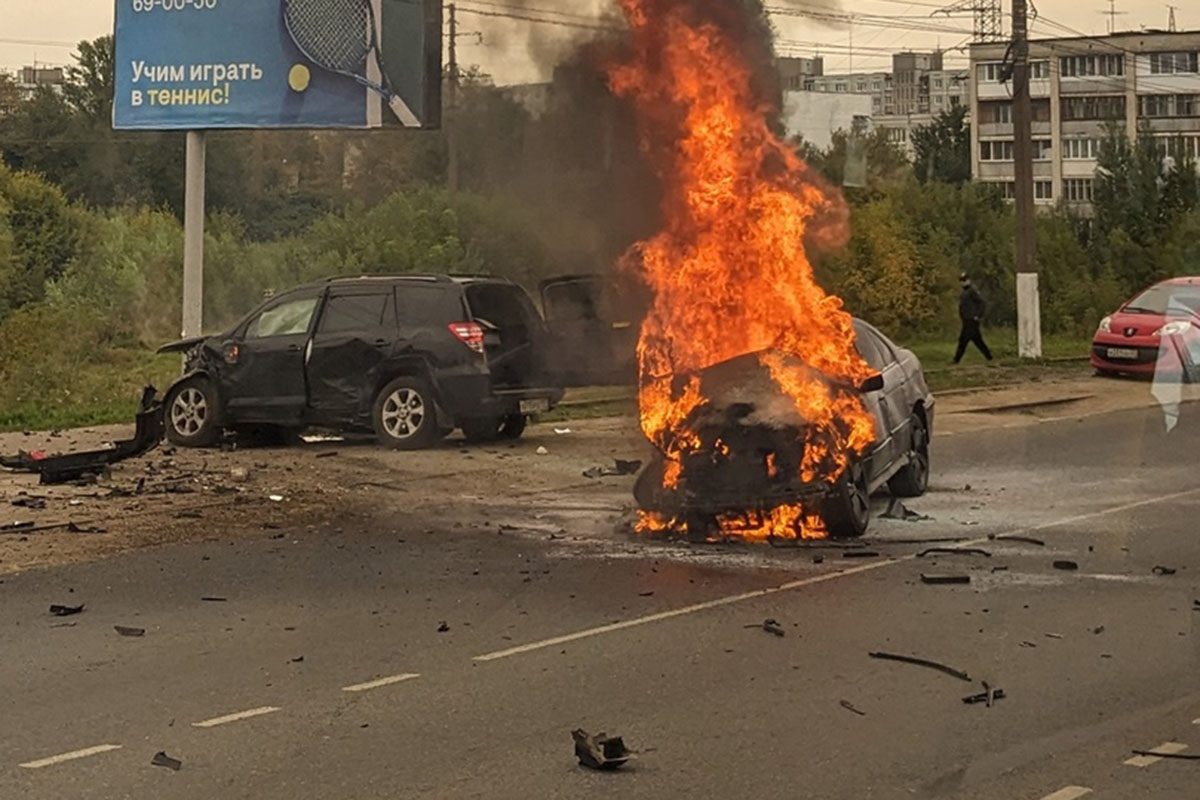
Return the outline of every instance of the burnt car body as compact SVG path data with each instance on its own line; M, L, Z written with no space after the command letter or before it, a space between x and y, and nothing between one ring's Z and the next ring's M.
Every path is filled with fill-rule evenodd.
M563 391L550 377L545 362L546 330L536 307L522 287L503 279L438 275L397 275L331 279L297 288L270 298L221 335L184 340L161 347L159 352L186 352L184 375L165 394L166 435L174 444L211 446L225 429L271 431L288 436L311 426L347 431L374 431L384 445L405 449L427 447L457 427L473 440L520 436L529 414L547 411L562 398Z
M778 388L757 353L746 354L700 371L701 393L708 400L688 418L687 429L696 433L701 444L686 451L676 487L662 488L665 458L660 452L639 477L634 493L642 509L685 522L689 533L703 538L719 517L766 513L782 505L801 504L819 511L831 536L848 537L864 534L869 522L869 496L886 485L897 496L916 496L926 492L929 472L929 450L935 405L916 356L861 320L855 320L856 345L861 355L879 374L857 387L841 386L812 369L810 375L836 389L856 393L874 421L875 438L867 450L852 460L834 483L819 477L806 482L801 479L801 464L810 430L791 399Z

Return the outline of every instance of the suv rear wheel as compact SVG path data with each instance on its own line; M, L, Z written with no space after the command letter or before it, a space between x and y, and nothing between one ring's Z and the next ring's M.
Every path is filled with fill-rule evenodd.
M183 381L171 389L165 399L166 419L166 437L172 444L188 447L208 447L214 445L220 433L216 423L219 405L219 398L211 381L207 377L197 376Z
M391 381L381 390L374 404L372 418L374 428L379 441L385 446L397 449L411 450L428 448L440 438L433 392L428 382L422 378L413 376L404 376Z

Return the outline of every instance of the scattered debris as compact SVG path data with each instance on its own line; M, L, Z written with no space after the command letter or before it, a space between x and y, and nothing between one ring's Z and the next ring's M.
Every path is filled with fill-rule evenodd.
M618 768L627 762L631 753L625 746L621 737L608 737L603 731L593 736L580 728L572 732L576 755L581 765L598 770L609 770Z
M1160 576L1169 576L1177 573L1177 569L1175 568L1158 565L1152 568L1152 573Z
M316 454L315 458L320 459L330 458L339 456L339 451L333 450L335 451L326 451Z
M1020 535L989 535L988 540L1018 542L1025 543L1037 546L1045 546L1045 541L1032 537Z
M17 507L22 507L34 510L44 509L46 506L46 498L38 496L31 496L27 497L22 497L15 500L11 501L11 505Z
M568 428L553 428L555 435L566 435L572 433L572 429Z
M122 636L129 637L141 637L146 633L144 628L131 627L119 625L115 625L114 630Z
M438 633L450 632L450 627L446 621L441 621L437 629Z
M639 592L637 596L644 597L649 597L654 595L655 593L652 589L647 591Z
M781 625L773 618L766 618L762 623L748 624L743 627L748 628L758 628L764 631L780 637L785 637L785 631Z
M908 508L897 498L891 498L885 511L880 518L900 520L909 522L928 521L932 521L932 517L915 512Z
M842 699L839 703L841 707L859 716L866 716L866 712L863 711L854 706L850 701Z
M273 502L281 502L285 499L282 495L276 494L272 494L268 496L269 500Z
M201 599L202 602L227 602L227 598L220 596L203 596Z
M52 604L49 608L49 613L55 616L62 617L78 614L84 612L85 604L81 604L77 606L69 606L57 604Z
M824 556L819 554L813 556L813 564L822 564L824 561ZM1196 601L1199 608L1200 606L1200 601Z
M842 554L842 558L848 559L857 558L872 558L880 556L879 552L863 549L865 550L856 550L844 551Z
M549 453L548 449L543 446L539 446L535 451L537 455L548 455Z
M1190 760L1200 760L1200 754L1194 753L1171 753L1154 750L1148 750L1134 749L1132 754L1140 756L1148 756L1167 759Z
M937 575L921 573L920 578L923 584L937 585L969 584L971 580L969 575L963 574L957 574Z
M1060 640L1064 639L1064 636L1057 633L1047 632L1043 634L1045 637L1053 639Z
M971 555L977 555L991 558L991 553L980 548L968 547L961 548L951 547L930 547L916 554L918 558L924 557L931 554L948 554Z
M249 470L244 467L234 467L229 470L229 476L231 480L241 483L247 481L249 477Z
M1096 635L1102 634L1105 630L1104 624L1091 628L1091 632Z
M965 672L938 662L918 657L876 651L867 653L872 658L895 661L931 668L967 682L973 681L969 674Z
M166 767L174 771L179 771L182 765L182 761L169 756L163 751L159 751L153 757L151 763L154 766Z
M1053 567L1058 570L1073 571L1078 569L1078 565L1077 562L1069 560L1055 560L1053 563Z
M71 521L66 524L66 528L68 532L82 534L93 534L106 533L106 528L88 523L78 523Z
M593 478L593 479L602 477L631 475L636 474L640 469L643 463L639 460L628 460L615 459L613 467L603 467L597 466L589 468L582 473L584 477Z
M1026 648L1036 648L1037 646L1036 644L1030 641L1025 640L1020 642L1020 646Z
M0 532L23 531L31 529L35 527L35 522L31 521L16 521L0 525Z
M302 655L300 656L294 657L290 659L290 663L300 663L304 662L304 656Z
M965 704L975 704L984 703L988 708L992 707L995 701L1006 697L1004 690L1000 688L993 688L985 680L982 684L985 691L961 698Z
M997 565L992 567L991 571L994 573L998 572L1007 571L1010 569L1007 565Z
M115 442L112 448L51 456L41 452L20 452L14 457L0 457L0 466L16 471L40 474L40 483L44 485L66 483L102 473L111 464L144 454L159 444L164 434L164 420L162 404L157 399L157 390L152 386L147 386L143 391L141 402L136 417L135 438Z

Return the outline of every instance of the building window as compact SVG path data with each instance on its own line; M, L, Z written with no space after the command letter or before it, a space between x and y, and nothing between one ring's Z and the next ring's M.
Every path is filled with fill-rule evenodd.
M1091 202L1093 198L1093 191L1094 183L1093 179L1087 178L1073 178L1064 180L1064 192L1066 200L1070 202Z
M1050 62L1047 60L1041 60L1039 61L1034 61L1030 63L1030 77L1033 79L1048 79L1050 76Z
M943 97L939 95L933 97L933 104L936 106L941 107L943 103Z
M1139 103L1139 115L1149 117L1183 117L1196 116L1200 106L1196 95L1188 94L1178 94L1176 95L1140 95L1138 99Z
M1014 181L1008 181L993 181L985 182L986 185L992 186L998 189L1004 200L1015 200L1015 186Z
M1099 153L1101 140L1093 138L1074 138L1063 140L1063 159L1068 160L1093 160L1097 158Z
M1033 147L1033 159L1036 161L1050 160L1052 147L1051 140L1045 139L1036 139L1032 141Z
M980 161L1013 161L1013 140L1004 140L1002 141L980 141Z
M844 82L837 82L835 85L835 92L847 92L848 84Z
M1187 156L1194 159L1200 157L1200 135L1182 135L1169 134L1155 137L1156 148L1161 156L1168 156L1178 159Z
M1052 181L1046 180L1034 180L1034 196L1035 200L1053 200Z
M935 89L942 89L944 85L944 82L942 78L934 78L933 81L933 85Z
M956 95L951 95L949 98L951 107L956 108L961 105L961 100L960 96Z
M1060 76L1065 77L1116 76L1124 76L1124 55L1085 55L1083 56L1066 56L1060 58Z
M1175 52L1171 53L1151 53L1149 58L1150 74L1200 73L1200 63L1198 63L1199 52Z
M866 87L867 85L864 81L860 81L856 83L856 93L864 93L867 91Z
M986 63L978 65L978 80L981 82L999 82L1003 64L997 62L995 63Z
M1098 120L1123 119L1125 115L1125 98L1121 96L1085 96L1062 98L1062 119L1067 120Z

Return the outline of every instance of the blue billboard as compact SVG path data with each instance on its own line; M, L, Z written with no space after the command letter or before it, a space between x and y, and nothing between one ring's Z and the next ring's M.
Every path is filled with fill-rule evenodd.
M442 16L441 0L116 0L116 71L113 126L123 130L196 130L226 128L374 128L389 125L436 127L440 124Z

